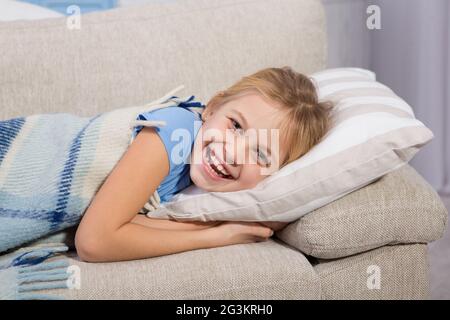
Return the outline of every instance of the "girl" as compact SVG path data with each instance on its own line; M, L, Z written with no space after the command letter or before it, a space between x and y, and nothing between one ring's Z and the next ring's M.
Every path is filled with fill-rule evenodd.
M139 119L166 120L166 126L156 128L139 126L134 129L132 142L126 152L105 181L87 209L77 230L75 242L78 255L83 261L95 262L129 260L159 256L191 250L267 240L276 231L284 227L287 223L271 222L183 222L151 218L137 214L152 194L157 190L162 202L169 201L173 195L192 183L204 190L227 192L253 188L269 174L302 156L321 140L329 126L329 103L319 103L313 83L305 76L287 67L265 69L243 78L225 91L218 92L207 104L201 115L181 106L168 107L140 114ZM174 158L175 143L169 138L176 129L186 129L193 135L182 162ZM263 145L260 138L248 142L247 133L254 130L279 130L279 139ZM201 128L193 128L196 120L202 121ZM244 155L243 161L238 161L239 155ZM279 148L270 150L275 143Z

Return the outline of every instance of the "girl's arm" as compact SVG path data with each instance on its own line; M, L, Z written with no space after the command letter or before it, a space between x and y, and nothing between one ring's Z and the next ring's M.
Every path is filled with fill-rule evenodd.
M137 214L132 220L131 222L137 224L157 229L176 230L200 230L212 227L217 225L221 223L220 221L202 222L198 221L194 221L184 222L165 219L154 218L148 217L142 214Z
M184 251L266 239L270 234L271 229L261 226L224 224L216 227L199 230L168 230L152 228L131 222L136 215L160 184L169 171L169 160L163 143L153 128L146 127L141 130L100 188L85 213L76 232L75 243L78 255L82 260L96 262L127 260L138 259L170 254Z
M154 218L148 217L142 214L138 214L133 218L132 222L138 224L153 228L171 230L199 230L216 226L222 222L220 221L212 221L208 222L194 221L184 222L165 219ZM258 223L262 225L270 228L275 231L278 231L284 228L288 223L284 222L269 222L263 221Z
M153 229L140 225L131 222L137 213L168 173L169 167L169 161L163 143L153 128L143 128L139 133L107 178L95 196L85 213L76 232L75 243L78 254L82 260L91 261L112 261L144 258L183 251L191 249L208 247L208 242L200 233L192 234L186 234L190 231L172 231Z

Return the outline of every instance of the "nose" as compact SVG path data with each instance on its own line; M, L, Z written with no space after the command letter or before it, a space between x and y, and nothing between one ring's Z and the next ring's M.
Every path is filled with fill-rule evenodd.
M235 156L236 154L233 149L234 149L233 145L229 142L225 141L215 141L210 143L210 147L215 155L229 165L236 167L238 162Z
M223 158L226 162L228 164L234 167L238 166L240 164L245 164L245 158L247 147L246 139L240 136L232 135L223 143L222 154Z
M225 142L223 145L223 158L226 163L234 167L236 167L239 162L238 162L235 150L234 145L233 143Z

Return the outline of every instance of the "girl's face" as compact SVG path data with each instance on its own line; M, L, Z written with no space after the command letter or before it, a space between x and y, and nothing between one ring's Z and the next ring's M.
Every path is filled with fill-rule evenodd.
M252 92L240 96L218 107L214 110L204 109L203 114L203 124L196 137L191 155L190 177L194 184L207 191L234 191L253 188L259 182L279 168L281 161L285 156L283 144L278 141L279 134L277 125L285 113L278 106L268 101L257 93Z

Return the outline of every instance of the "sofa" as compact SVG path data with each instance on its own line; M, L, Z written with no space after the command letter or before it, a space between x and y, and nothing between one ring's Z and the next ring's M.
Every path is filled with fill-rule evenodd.
M230 85L242 76L269 66L280 67L286 65L306 74L326 68L327 37L325 16L322 4L317 0L181 0L154 3L87 14L80 17L80 28L69 28L66 17L31 21L0 22L0 45L2 52L0 63L0 120L25 115L48 112L67 112L88 116L126 106L138 105L154 100L180 84L186 85L182 95L193 95L206 103L213 93ZM447 224L448 214L437 193L410 165L404 165L367 186L313 211L279 231L269 241L197 250L141 260L109 263L87 263L80 261L73 246L74 228L40 239L36 243L63 241L72 249L65 254L80 271L80 288L46 290L42 293L56 294L69 299L429 299L429 270L427 256L427 244L442 237Z

